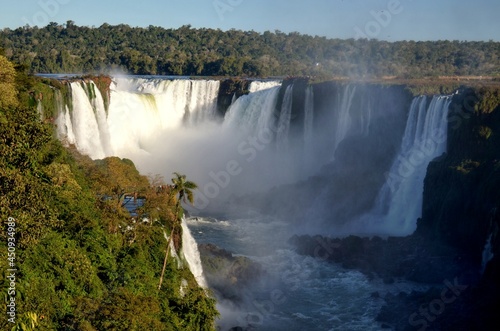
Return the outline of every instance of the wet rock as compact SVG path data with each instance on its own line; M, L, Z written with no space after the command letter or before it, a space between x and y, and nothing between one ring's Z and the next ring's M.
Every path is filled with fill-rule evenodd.
M253 285L259 281L263 273L262 267L257 263L246 257L240 256L235 256L230 252L215 245L211 244L199 244L200 255L205 276L209 286L221 299L228 299L232 301L239 302L243 300L243 293Z

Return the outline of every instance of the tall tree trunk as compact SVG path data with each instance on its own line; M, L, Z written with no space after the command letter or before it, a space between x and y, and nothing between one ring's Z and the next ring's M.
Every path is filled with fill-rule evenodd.
M159 283L158 288L160 291L163 280L169 253L170 248L175 232L176 225L178 218L178 213L180 204L177 200L176 209L175 219L174 223L168 243L165 256Z
M163 280L167 262L170 248L175 231L175 227L174 227L171 232L171 234L168 243L165 256L163 265L162 269L159 283L158 288L160 291Z

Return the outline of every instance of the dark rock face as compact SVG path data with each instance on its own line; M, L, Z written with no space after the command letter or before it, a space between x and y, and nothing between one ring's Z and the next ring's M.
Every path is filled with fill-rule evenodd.
M249 288L254 284L259 281L263 271L260 265L245 257L239 256L233 256L233 254L212 244L199 244L199 250L204 272L207 281L211 289L215 291L217 296L223 299L227 299L237 303L243 300L241 296L245 289Z
M450 121L448 137L448 153L443 157L436 160L429 165L424 185L424 197L422 218L418 224L418 233L430 237L436 238L453 246L464 250L480 260L482 251L489 235L493 235L492 247L495 254L500 253L500 238L498 232L500 225L500 107L497 106L495 111L483 114L480 109L473 109L480 99L472 90L464 90L462 94L456 95L451 106L451 117L459 120Z
M434 284L440 282L446 278L459 277L477 281L479 265L471 266L472 261L467 261L468 256L464 255L458 250L437 242L432 242L418 236L411 236L403 238L392 237L385 240L378 237L366 238L351 236L342 239L334 238L327 238L320 236L295 236L290 239L290 243L294 246L299 254L308 255L331 262L340 264L347 269L355 269L364 273L370 278L377 277L381 278L387 283L392 283L395 278L404 278L411 281ZM471 268L475 270L474 274L469 274Z
M249 80L232 78L230 79L221 80L217 102L217 107L218 115L222 118L224 117L226 112L231 104L234 96L237 98L241 96L248 93L249 86L251 82Z

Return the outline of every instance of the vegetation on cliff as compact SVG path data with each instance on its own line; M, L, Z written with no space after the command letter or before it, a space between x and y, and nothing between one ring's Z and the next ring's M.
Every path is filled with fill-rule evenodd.
M101 330L213 330L217 313L214 300L199 287L185 262L179 267L176 259L170 259L166 267L164 285L161 290L157 288L166 246L165 233L170 233L176 218L174 213L177 204L175 195L158 176L149 178L139 174L130 160L112 158L96 161L80 154L73 148L66 148L54 137L52 124L48 121L41 121L33 89L39 83L21 72L12 71L12 65L0 55L0 86L14 92L0 95L0 213L3 224L10 218L15 219L15 259L11 259L16 269L15 298L15 324L4 318L0 320L0 329ZM133 217L123 208L123 197L128 194L146 199L147 203L137 212L150 216L148 223ZM0 266L4 271L9 269L6 249L7 233L4 227L0 234L2 245ZM0 286L4 297L8 298L9 280L2 276ZM13 102L12 95L17 95L18 102ZM2 303L5 313L7 300ZM176 249L181 249L179 239ZM31 107L26 101L32 99Z
M123 24L115 26L104 24L97 28L80 26L69 20L65 25L51 23L44 27L21 27L15 30L7 29L0 31L0 47L4 48L7 57L30 68L31 73L84 73L122 70L131 74L262 76L310 75L318 76L373 77L391 76L414 77L449 75L499 75L500 60L499 55L500 42L470 42L448 41L420 42L409 41L391 42L373 40L335 39L291 33L287 34L280 31L259 33L252 31L201 29L193 29L189 25L174 29L165 29L161 27L135 28Z

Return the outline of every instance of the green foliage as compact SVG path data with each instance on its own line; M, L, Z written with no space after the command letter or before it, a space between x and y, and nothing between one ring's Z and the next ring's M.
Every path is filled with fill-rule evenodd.
M481 126L478 128L478 132L479 136L486 140L488 140L493 132L491 128L487 126Z
M8 61L6 57L0 54L0 109L5 108L9 108L14 107L18 104L16 86L15 87L16 75L16 71L14 65Z
M482 114L489 114L493 112L500 104L500 87L481 87L477 93L479 97L479 103L475 107L476 112Z
M22 315L20 319L12 329L14 331L32 331L36 329L39 326L40 318L36 313L31 312L27 312Z
M96 161L96 166L89 167L87 175L92 179L93 189L102 195L114 195L129 192L143 192L147 190L149 186L149 182L145 176L140 175L132 161L125 159L121 159L117 157L110 157L103 160Z
M194 203L194 199L193 190L197 188L197 185L193 182L186 180L186 176L178 173L174 171L174 177L172 178L173 188L174 193L179 195L178 201L190 202L192 204Z
M286 34L280 31L259 33L252 31L201 29L194 29L189 26L184 26L177 29L166 29L159 27L135 28L122 24L114 26L104 24L97 28L51 23L45 27L24 27L13 30L7 29L0 31L0 47L4 48L10 59L29 67L31 72L69 73L74 72L99 73L111 70L122 70L132 74L173 75L266 76L306 75L324 77L337 76L363 78L389 76L396 76L404 78L420 78L429 76L478 75L499 76L499 71L498 42L471 42L449 41L418 42L410 41L389 42L376 40L330 39L323 37L303 35L295 32Z
M468 159L461 161L460 165L456 166L456 170L463 174L467 174L474 170L480 166L480 164L479 162Z
M407 84L406 87L414 96L425 95L452 94L455 91L460 87L460 83L458 82L442 80L440 81L422 79L418 80L410 80L400 82Z
M73 148L66 149L55 139L50 121L41 121L35 104L26 105L32 98L32 89L44 88L24 73L18 83L30 85L19 88L19 104L0 107L0 213L1 220L11 217L16 218L16 265L17 269L16 290L17 330L214 330L214 323L217 313L214 300L198 287L188 267L178 268L176 261L170 261L166 269L164 286L160 292L157 287L165 249L164 226L159 222L144 223L133 219L121 205L121 197L129 190L140 192L146 198L155 194L160 197L148 203L145 212L156 209L175 210L175 199L169 190L159 191L150 185L146 177L141 176L130 160L115 158L94 161L80 154ZM6 250L0 252L0 269L8 270ZM161 214L167 224L174 225L173 212ZM56 86L42 92L45 100L55 94ZM13 329L6 319L0 319L0 330ZM0 280L2 295L8 288L7 279L3 276ZM182 296L180 289L183 278L189 283ZM0 242L7 242L6 231L0 231ZM1 305L6 312L6 301Z

